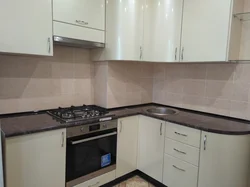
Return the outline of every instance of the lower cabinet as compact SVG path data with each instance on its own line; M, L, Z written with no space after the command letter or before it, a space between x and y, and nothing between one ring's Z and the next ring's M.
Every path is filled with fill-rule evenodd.
M116 178L120 177L137 169L137 155L138 135L138 116L131 116L133 117L128 117L119 119L118 122L118 126L117 147L117 154L116 173Z
M16 137L6 139L5 154L6 178L6 187L61 187L65 186L65 175L66 143L66 129L57 130Z
M164 158L164 169L163 182L166 186L171 187L197 187L198 169L198 167L181 160L178 159L172 156L166 154Z
M246 187L249 179L249 172L250 150L250 146L249 135L237 135L239 136L217 134L206 132L202 132L201 145L200 159L199 176L198 187Z
M144 116L140 116L139 119L139 126L138 147L138 163L137 165L138 169L146 174L160 182L162 182L163 168L164 146L165 122L163 121L148 117Z
M97 177L83 183L79 184L73 187L98 187L114 180L115 178L115 171L116 170L112 171ZM62 185L61 187L63 187Z

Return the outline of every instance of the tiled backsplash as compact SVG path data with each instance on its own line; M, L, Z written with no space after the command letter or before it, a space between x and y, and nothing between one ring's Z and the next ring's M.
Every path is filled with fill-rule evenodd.
M97 87L95 90L95 103L104 107L110 108L123 106L128 105L132 105L152 102L152 97L153 75L153 64L149 63L135 62L123 62L107 62L97 63L95 68L96 72L95 85ZM102 94L106 94L105 96Z
M250 119L250 64L232 64L226 63L228 64L155 64L154 67L153 101L154 102L196 110L223 115L246 119Z
M65 106L87 104L97 104L108 108L139 104L143 103L154 102L191 109L246 119L250 119L250 64L185 64L169 64L137 62L105 62L95 63L90 61L88 50L67 47L55 46L54 57L18 56L0 55L0 113L9 113L52 108L60 106Z
M54 51L54 57L21 56L0 55L0 113L5 113L20 112L34 110L38 110L50 108L54 108L60 106L67 106L84 104L93 104L94 100L93 84L94 68L94 64L90 61L89 50L67 47L55 46Z

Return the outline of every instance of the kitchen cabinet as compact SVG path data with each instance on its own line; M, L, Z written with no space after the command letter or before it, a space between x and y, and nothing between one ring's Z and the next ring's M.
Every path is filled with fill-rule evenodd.
M2 0L0 8L0 18L1 26L0 30L1 34L0 41L0 52L11 53L24 54L39 55L52 56L53 54L52 24L52 4L51 0L22 0L24 1L16 0Z
M116 178L118 178L133 171L137 169L137 155L138 135L138 116L131 116L133 117L122 118L118 120L118 126L117 147L117 153L116 172Z
M198 169L198 167L181 160L167 154L166 154L164 158L164 169L163 182L166 186L171 187L197 187ZM211 186L206 186L209 187Z
M164 153L164 143L165 137L164 139L165 129L165 122L163 121L148 117L144 116L140 116L139 119L139 125L138 146L138 153L137 168L141 171L160 182L162 182L163 167Z
M235 53L232 48L239 52L239 45L237 46L231 41L229 40L233 40L234 34L239 35L239 34L231 32L233 28L234 24L231 22L239 22L239 20L233 19L233 0L202 0L204 1L196 0L187 0L189 1L184 1L183 12L182 37L181 42L181 62L193 62L216 61L225 61L232 60L229 58L233 58L232 54L228 53ZM240 40L240 35L237 39Z
M104 43L105 41L105 0L73 0L75 1L69 0L53 0L53 18L54 32L54 36L64 37L74 39L90 41Z
M5 155L6 177L6 187L48 187L60 187L65 186L65 175L66 143L66 129L62 129L58 130L50 131L45 132L22 136L15 137L6 139L6 143L5 148L6 150Z
M75 1L69 0L53 0L53 20L67 23L90 28L102 30L104 31L105 29L105 0L73 0Z
M143 9L145 4L143 0L125 0L121 1L115 0L108 0L106 4L106 38L105 49L96 49L92 51L92 60L96 61L109 60L131 60L138 61L142 59L143 31Z
M197 187L200 150L200 145L201 131L196 129L191 128L179 125L174 123L166 122L165 143L165 154L164 158L163 179L163 184L169 187L178 187L182 186L193 187Z
M178 62L179 60L180 44L181 36L182 16L183 0L146 0L146 4L144 12L144 27L143 50L143 60L147 61L166 62Z
M217 134L206 132L202 132L201 144L200 161L199 174L198 187L207 187L211 186L216 187L246 187L249 177L250 143L250 135L239 135L235 136L233 135L227 135Z
M149 61L152 62L222 62L239 59L241 31L241 21L232 15L238 10L242 0L222 0L218 2L217 0L191 0L187 1L181 0L137 0L139 1L130 0L118 1L112 0L107 1L107 8L106 27L107 31L106 36L106 49L92 50L92 60L96 61L111 60Z

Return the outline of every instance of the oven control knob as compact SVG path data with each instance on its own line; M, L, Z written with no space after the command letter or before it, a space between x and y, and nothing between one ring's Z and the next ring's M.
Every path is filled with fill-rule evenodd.
M81 127L80 130L81 131L83 132L84 131L84 127Z

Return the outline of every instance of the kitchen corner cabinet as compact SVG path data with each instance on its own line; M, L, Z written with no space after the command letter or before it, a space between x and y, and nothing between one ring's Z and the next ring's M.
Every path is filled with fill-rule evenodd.
M6 187L61 187L65 186L65 170L66 148L66 129L57 130L34 134L15 137L6 139L5 151L6 183Z
M167 0L169 1L163 0L146 0L146 3L144 11L144 36L143 43L144 41L143 48L143 60L147 61L166 62L177 62L179 61L181 33L182 20L182 16L183 0Z
M1 34L0 41L0 52L11 53L24 54L39 55L52 56L53 54L52 24L52 1L50 0L2 0L0 8L0 18L1 26L0 30Z
M98 49L92 50L92 60L96 61L111 60L129 60L138 61L142 59L143 22L143 16L144 0L122 0L124 1L116 0L107 0L106 3L106 38L105 49Z
M139 125L138 146L138 153L137 168L141 171L162 183L163 171L164 149L164 146L165 122L163 121L148 117L144 116L140 116L139 119Z
M200 161L199 174L198 187L247 187L249 176L250 147L250 135L237 135L239 136L217 134L206 132L202 132L201 144Z
M118 126L117 147L117 153L116 172L116 178L118 178L133 171L137 169L137 156L138 136L138 116L131 116L133 117L128 117L119 119L118 122Z

